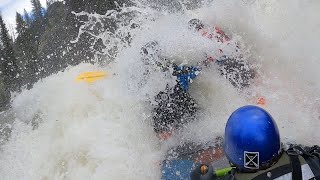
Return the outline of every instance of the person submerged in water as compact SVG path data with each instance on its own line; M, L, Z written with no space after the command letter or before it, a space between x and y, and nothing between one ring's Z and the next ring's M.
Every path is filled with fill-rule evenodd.
M161 139L167 139L175 129L177 129L189 122L195 119L195 117L198 107L196 101L192 98L188 92L190 84L200 73L202 68L210 66L210 63L215 63L222 76L228 79L233 86L240 89L249 86L250 82L255 76L255 72L242 58L238 56L239 47L236 45L232 46L228 46L231 42L229 37L219 28L216 27L210 32L201 21L197 19L193 19L189 21L189 29L200 33L200 35L208 38L218 43L223 47L228 47L230 53L230 47L233 47L234 54L225 55L223 48L217 50L210 55L208 55L196 65L177 65L171 62L167 59L163 57L159 57L158 53L160 50L158 42L154 41L148 43L140 49L143 57L143 61L147 64L153 64L159 67L164 71L171 67L174 70L172 75L177 77L176 84L174 87L168 87L163 91L159 92L155 97L156 104L153 111L153 125L155 131Z
M299 145L290 145L288 149L284 150L280 141L279 131L275 121L269 113L260 107L254 106L244 106L234 111L229 118L226 125L224 138L223 149L226 159L228 166L217 169L218 164L213 162L212 164L200 164L191 172L190 176L191 180L251 180L266 180L270 179L285 180L299 180L320 179L320 147L316 145L311 147ZM183 164L183 159L176 164L177 168ZM170 179L178 179L172 173Z

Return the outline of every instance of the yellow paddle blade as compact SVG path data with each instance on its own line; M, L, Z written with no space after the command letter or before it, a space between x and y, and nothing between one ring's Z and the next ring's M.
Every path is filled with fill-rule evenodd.
M102 71L95 71L93 72L86 72L82 73L78 76L76 77L76 81L79 82L83 81L88 83L92 83L99 80L104 79L107 75L107 73Z

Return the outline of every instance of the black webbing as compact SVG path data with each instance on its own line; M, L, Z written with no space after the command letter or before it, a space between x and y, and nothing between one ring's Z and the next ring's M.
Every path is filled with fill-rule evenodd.
M290 159L292 171L292 180L302 180L302 175L301 164L299 158L299 153L295 150L292 148L290 148L287 152L288 155Z

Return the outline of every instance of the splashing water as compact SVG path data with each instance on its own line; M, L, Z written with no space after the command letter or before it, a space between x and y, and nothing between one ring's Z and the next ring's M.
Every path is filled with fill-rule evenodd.
M81 64L39 81L32 90L25 90L14 98L11 110L1 113L0 140L0 169L1 179L160 179L161 175L159 163L163 159L168 148L185 141L205 142L223 134L225 124L230 113L239 106L254 103L256 97L264 96L268 103L263 107L271 113L278 124L283 141L300 143L308 145L320 143L320 136L317 132L320 127L320 85L319 76L320 58L319 43L320 25L318 20L320 3L315 1L283 0L231 1L217 1L194 4L182 1L169 1L168 4L144 1L135 3L134 7L120 7L121 11L110 11L104 16L89 14L89 22L82 26L79 33L93 29L103 22L101 18L111 19L117 25L117 29L96 32L95 37L102 40L106 47L100 54L104 56L104 66ZM146 43L154 40L158 41L161 48L161 54L179 63L183 62L193 64L202 59L205 52L219 48L210 41L187 29L187 22L193 18L199 18L207 24L218 24L233 40L241 42L242 52L248 56L248 61L259 68L259 75L250 87L241 91L236 89L212 67L204 69L191 86L190 92L201 108L196 120L177 134L168 142L160 142L153 131L151 124L151 107L150 102L157 93L165 88L166 84L174 85L175 79L168 73L164 73L152 67L145 66L141 60L140 48ZM110 75L105 79L91 85L74 82L75 77L83 71L104 70ZM145 75L147 69L149 74Z

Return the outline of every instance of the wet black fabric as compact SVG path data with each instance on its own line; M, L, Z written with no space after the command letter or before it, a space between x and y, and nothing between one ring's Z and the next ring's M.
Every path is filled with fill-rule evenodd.
M302 179L302 175L301 164L299 160L299 154L295 151L291 149L290 148L287 152L288 155L290 159L292 174L292 180L300 180Z
M154 130L157 132L169 131L173 128L178 128L191 121L195 118L195 114L197 110L197 104L194 99L190 95L190 94L182 89L178 83L174 88L159 92L155 99L157 103L156 107L154 109L153 114L153 118Z
M218 68L222 76L229 80L232 85L237 88L241 89L250 85L250 81L256 76L254 69L247 63L244 60L231 58L226 58L221 60L217 61L217 63L219 67Z
M316 179L320 179L320 147L317 145L311 147L295 146L294 147L295 149L301 152L301 156L305 159L307 163L310 167Z

